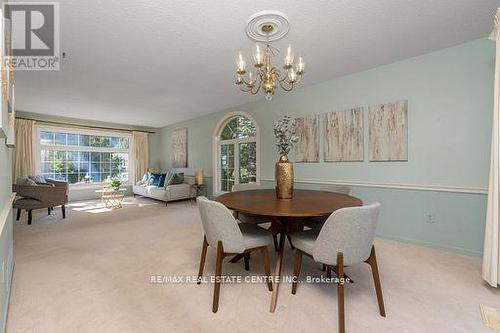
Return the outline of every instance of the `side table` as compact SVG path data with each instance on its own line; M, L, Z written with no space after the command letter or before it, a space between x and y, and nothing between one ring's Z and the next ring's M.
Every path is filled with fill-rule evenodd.
M122 208L122 202L124 198L126 190L125 188L120 188L116 189L110 188L104 188L100 190L95 191L101 194L101 201L104 202L105 206L108 208Z

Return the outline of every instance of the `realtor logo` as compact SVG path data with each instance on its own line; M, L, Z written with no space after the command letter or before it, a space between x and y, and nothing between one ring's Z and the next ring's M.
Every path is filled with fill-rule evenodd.
M3 6L4 31L3 46L5 61L16 70L59 70L60 57L59 40L59 3L37 2L16 2L14 3L5 3Z

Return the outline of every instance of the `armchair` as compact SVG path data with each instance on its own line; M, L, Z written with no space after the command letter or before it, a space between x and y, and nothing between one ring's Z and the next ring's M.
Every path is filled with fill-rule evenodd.
M69 193L69 183L64 181L57 181L59 180L50 179L46 178L46 182L49 184L51 184L55 187L57 187L64 188L66 195L67 197Z
M12 189L20 198L15 201L13 207L17 209L17 213L16 220L20 220L21 210L24 209L28 211L28 224L30 225L32 221L32 210L35 209L47 208L49 213L54 206L61 206L62 214L63 218L65 218L65 205L67 202L67 183L51 180L46 181L51 185L23 185L13 184Z

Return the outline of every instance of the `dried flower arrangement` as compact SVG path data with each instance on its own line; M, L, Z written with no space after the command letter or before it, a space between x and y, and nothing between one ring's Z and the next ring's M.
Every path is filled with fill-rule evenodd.
M296 128L296 120L286 115L280 119L275 122L274 129L275 143L281 156L286 155L290 152L294 144L298 142L298 138L295 134Z

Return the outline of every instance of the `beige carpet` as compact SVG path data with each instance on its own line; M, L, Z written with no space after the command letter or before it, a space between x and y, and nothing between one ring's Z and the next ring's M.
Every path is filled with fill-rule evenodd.
M79 202L69 205L66 220L61 220L59 208L49 217L44 210L38 211L31 226L26 225L26 215L14 230L15 267L7 327L9 332L280 332L302 332L337 331L336 289L330 285L300 285L296 295L291 295L289 284L282 284L277 310L274 314L268 312L270 295L265 286L256 284L227 284L222 286L219 313L211 314L212 285L176 284L155 285L150 283L151 275L161 274L192 275L197 273L202 234L197 208L189 202L170 203L168 207L150 200L127 198L123 209L112 211L99 207L98 202ZM377 240L376 245L388 318L379 316L369 268L365 265L347 268L347 272L355 282L346 289L347 332L491 332L480 321L479 303L500 308L500 292L485 286L480 277L481 259L391 241ZM224 274L262 273L262 261L255 254L252 258L250 272L245 272L240 264L223 264ZM323 273L306 257L302 271L318 277ZM205 273L209 275L214 271L215 253L209 249ZM288 248L284 274L291 274L291 253Z

